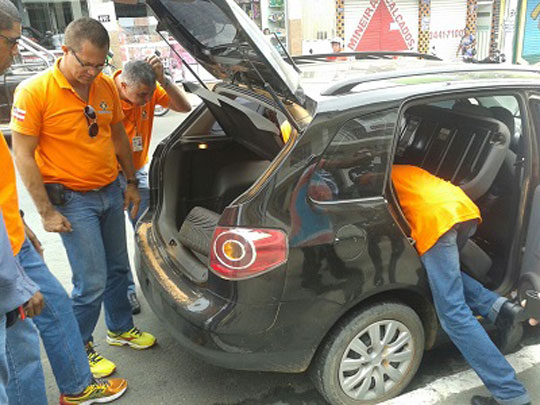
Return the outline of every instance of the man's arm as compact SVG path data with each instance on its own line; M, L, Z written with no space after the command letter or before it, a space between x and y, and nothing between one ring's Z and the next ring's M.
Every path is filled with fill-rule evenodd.
M32 198L41 217L45 230L49 232L71 232L72 228L70 222L62 215L58 212L50 201L45 188L42 176L37 165L35 158L35 153L39 140L37 136L30 136L13 131L13 149L15 157L15 162L24 183Z
M140 197L137 185L129 182L129 181L135 179L135 171L132 151L129 140L122 122L120 122L111 125L111 134L117 158L124 174L128 181L124 197L124 209L127 209L131 203L133 207L130 214L132 218L135 218L140 204Z
M157 80L166 92L170 99L170 103L168 107L177 112L189 112L191 109L191 105L187 99L185 92L164 76L164 69L161 60L157 56L153 55L147 61L152 67L156 74Z
M191 111L191 105L187 99L186 95L184 90L179 88L178 86L168 79L164 77L164 81L160 83L166 92L170 99L169 109L170 108L175 111L180 112L187 112Z

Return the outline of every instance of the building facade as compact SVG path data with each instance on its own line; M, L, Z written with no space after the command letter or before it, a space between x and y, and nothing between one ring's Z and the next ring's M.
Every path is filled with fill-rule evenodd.
M505 0L335 0L337 35L342 38L346 49L350 51L411 51L425 53L433 53L444 59L456 58L458 47L468 28L476 40L476 58L482 59L494 53L500 46L499 33L502 21L501 12L501 3Z
M276 47L282 47L274 37L274 33L292 55L331 52L330 40L340 38L345 51L410 51L435 54L447 60L456 58L458 47L467 29L475 36L476 59L483 59L500 51L506 54L508 61L525 64L536 64L540 61L540 0L234 0L269 37ZM157 21L149 14L144 0L12 0L23 16L24 34L37 39L48 31L60 36L69 22L83 16L91 16L103 22L111 34L115 63L121 66L126 60L147 56L157 50L169 54L167 42L174 40L161 37L155 30ZM182 53L182 57L193 62L188 54ZM178 54L183 51L175 45Z

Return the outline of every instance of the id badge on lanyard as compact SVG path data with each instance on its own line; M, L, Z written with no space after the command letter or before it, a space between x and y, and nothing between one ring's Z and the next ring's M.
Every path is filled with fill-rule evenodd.
M139 152L143 151L143 141L142 137L138 132L134 138L133 136L132 142L132 146L133 152Z

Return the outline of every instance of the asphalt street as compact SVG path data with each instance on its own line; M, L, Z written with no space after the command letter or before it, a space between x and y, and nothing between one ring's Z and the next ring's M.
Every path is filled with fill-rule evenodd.
M98 351L117 364L116 376L128 379L129 390L116 404L149 404L246 405L251 404L284 405L316 405L325 403L312 385L307 375L232 371L208 365L183 350L155 317L140 292L139 297L142 302L142 313L134 317L136 326L157 336L158 347L143 351L108 346L105 342L105 326L102 317L94 335ZM407 396L393 400L393 404L467 404L473 394L486 393L477 377L473 375L456 349L449 342L426 354L417 375L407 390ZM67 290L71 292L71 271L59 235L44 232L39 218L25 189L19 181L19 192L21 208L26 212L25 217L43 243L45 250L45 259L50 268ZM533 397L540 399L540 366L535 363L540 360L540 341L537 330L530 330L525 342L525 348L513 355L512 360L519 363L520 377L530 390ZM155 122L153 148L181 122L185 115L171 112L164 117L157 117ZM48 399L50 404L58 403L59 395L45 352L42 356L46 377ZM133 253L133 231L128 226L128 247Z

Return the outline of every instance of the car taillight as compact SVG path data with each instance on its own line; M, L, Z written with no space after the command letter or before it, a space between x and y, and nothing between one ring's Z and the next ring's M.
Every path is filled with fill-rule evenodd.
M269 271L286 262L288 255L288 243L287 236L283 231L276 229L258 229L231 227L217 227L213 236L210 257L210 268L214 273L223 278L233 280L246 279Z

